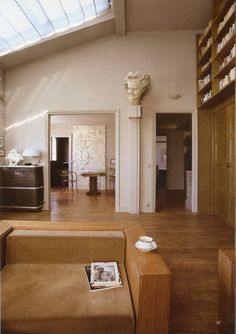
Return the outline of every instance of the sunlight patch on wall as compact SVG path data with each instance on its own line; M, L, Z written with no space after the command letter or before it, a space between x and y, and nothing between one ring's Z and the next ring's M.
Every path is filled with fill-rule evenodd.
M34 116L28 118L22 121L18 122L15 123L5 128L7 129L4 130L8 131L14 128L16 128L26 124L27 123L29 123L45 115L48 111L46 111L48 110L44 111Z

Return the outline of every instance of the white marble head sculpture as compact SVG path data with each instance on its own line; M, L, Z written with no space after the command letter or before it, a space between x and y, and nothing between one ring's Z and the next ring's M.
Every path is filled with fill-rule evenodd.
M147 88L150 83L150 75L146 74L143 75L136 71L137 72L128 72L124 79L124 83L127 95L128 98L132 105L139 105L141 101L141 98L143 94Z

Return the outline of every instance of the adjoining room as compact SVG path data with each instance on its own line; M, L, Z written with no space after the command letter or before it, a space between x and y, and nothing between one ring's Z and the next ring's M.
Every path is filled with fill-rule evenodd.
M51 190L50 195L52 199L51 204L60 203L61 199L68 199L68 206L73 205L77 202L78 208L82 206L84 201L87 201L87 196L96 198L89 201L94 201L94 206L99 205L100 200L104 201L107 199L110 203L112 200L114 207L115 199L115 117L113 113L103 113L90 114L78 113L73 115L65 114L55 115L51 115L50 120L50 178Z
M192 210L192 130L192 115L187 113L180 113L176 114L170 113L158 113L156 117L156 155L157 159L156 172L156 206L157 212L169 210Z

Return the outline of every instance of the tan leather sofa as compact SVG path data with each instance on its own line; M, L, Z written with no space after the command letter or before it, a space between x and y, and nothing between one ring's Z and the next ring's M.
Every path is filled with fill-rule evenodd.
M139 236L145 233L139 225L129 228L101 228L97 226L87 229L68 224L36 223L30 225L24 222L3 222L1 230L1 256L2 260L1 283L1 327L2 333L59 334L105 334L163 334L168 333L170 298L170 273L164 262L157 251L143 253L136 249L134 245ZM85 266L93 261L117 261L124 287L102 291L90 292L85 271Z

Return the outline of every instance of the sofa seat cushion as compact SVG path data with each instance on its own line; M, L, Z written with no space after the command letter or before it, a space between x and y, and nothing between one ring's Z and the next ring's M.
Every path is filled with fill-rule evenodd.
M7 333L68 334L78 333L81 334L109 334L129 334L134 333L134 318L132 304L126 275L124 265L120 263L119 268L123 283L123 287L101 291L90 292L87 280L84 264L11 264L5 266L2 272L2 331Z

